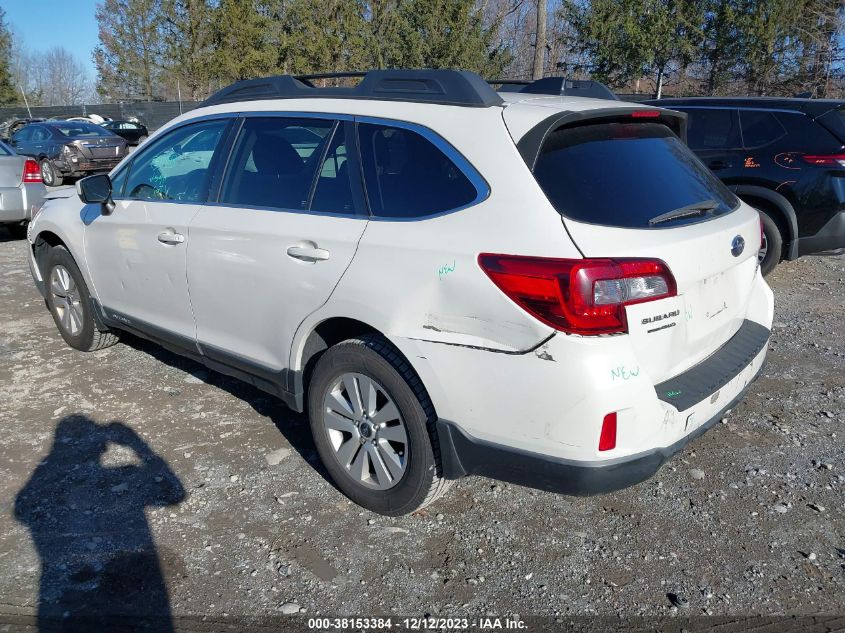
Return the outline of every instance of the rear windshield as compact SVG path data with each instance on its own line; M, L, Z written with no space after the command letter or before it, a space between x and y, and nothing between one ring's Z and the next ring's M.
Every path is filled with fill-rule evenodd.
M111 132L97 125L79 122L69 122L66 124L56 125L53 127L65 136L73 138L113 136Z
M738 200L665 125L652 123L597 123L552 132L543 145L534 170L534 175L550 201L561 214L574 220L603 225L628 228L663 228L698 222L727 213L737 207ZM676 210L679 217L666 220L666 214L673 215ZM692 209L686 213L679 211L688 207Z

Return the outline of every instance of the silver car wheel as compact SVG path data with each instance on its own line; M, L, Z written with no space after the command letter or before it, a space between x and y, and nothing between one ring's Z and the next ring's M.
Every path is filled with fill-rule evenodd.
M371 489L386 490L398 484L406 470L408 455L408 438L404 421L396 405L382 386L370 377L357 373L344 373L331 384L324 398L323 424L337 461L353 479Z
M768 250L768 242L765 233L762 234L760 249L758 253L758 263L762 264L766 257Z
M73 337L83 328L83 313L81 303L81 298L73 278L65 267L60 264L53 268L50 278L50 291L53 298L52 302L62 329Z
M53 182L53 175L52 168L46 160L41 161L41 172L42 180L44 184L50 186Z

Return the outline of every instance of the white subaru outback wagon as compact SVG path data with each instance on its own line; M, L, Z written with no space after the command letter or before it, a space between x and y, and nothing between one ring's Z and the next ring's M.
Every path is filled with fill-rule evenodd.
M434 500L458 477L473 473L567 494L603 493L642 481L740 399L764 365L774 300L756 262L761 233L759 215L725 188L684 145L684 114L616 101L498 92L474 74L452 70L369 71L356 87L317 88L306 79L284 76L236 83L166 125L110 173L80 180L76 191L56 192L29 227L31 272L67 344L84 351L110 346L122 330L137 334L276 395L296 411L307 411L317 451L338 488L363 507L389 515L408 513Z

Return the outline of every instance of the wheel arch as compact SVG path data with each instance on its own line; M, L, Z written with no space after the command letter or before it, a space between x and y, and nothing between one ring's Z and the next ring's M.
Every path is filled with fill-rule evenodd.
M737 185L731 188L737 196L753 207L757 208L755 204L763 207L763 211L776 216L772 218L782 230L784 242L788 244L786 259L791 260L797 258L798 237L797 216L793 206L787 198L781 194L761 186L749 185Z
M392 344L396 351L414 371L426 388L421 376L409 358L393 344L389 337L380 329L363 321L349 317L329 316L304 328L294 341L291 356L292 380L294 393L302 394L302 402L307 404L307 392L313 370L321 355L332 346L340 342L368 334L380 336Z

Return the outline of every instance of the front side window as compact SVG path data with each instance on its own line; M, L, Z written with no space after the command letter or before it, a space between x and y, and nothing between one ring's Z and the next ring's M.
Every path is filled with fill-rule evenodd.
M254 206L273 209L304 210L308 208L309 197L325 147L331 137L336 122L326 119L301 119L281 117L250 117L245 120L237 139L223 183L220 198L221 203L239 206Z
M687 143L692 150L739 149L742 145L736 109L700 109L694 108L688 109L676 108L688 115L687 124Z
M166 134L141 150L133 160L123 190L124 198L170 201L201 202L205 200L208 192L211 162L227 124L227 119L217 119L183 126Z
M534 171L535 178L554 207L565 217L594 224L626 228L668 227L697 222L730 212L737 205L737 199L665 125L650 123L595 123L553 131L542 146ZM657 224L650 222L665 214L671 214L691 205L702 208L702 213L681 215L675 219Z
M398 218L422 217L463 207L473 202L478 197L478 191L461 169L437 146L418 132L400 127L372 124L358 124L362 165L370 209L374 216Z
M12 139L16 142L22 142L31 140L33 130L34 128L30 126L27 126L22 128L13 134Z

